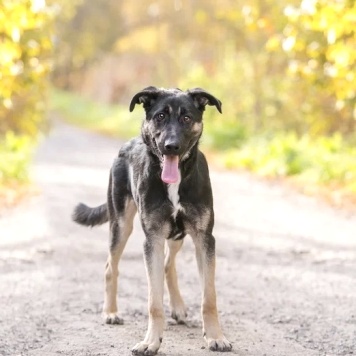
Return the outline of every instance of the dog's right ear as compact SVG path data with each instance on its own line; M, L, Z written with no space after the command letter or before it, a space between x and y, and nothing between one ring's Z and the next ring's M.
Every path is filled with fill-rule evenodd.
M135 95L132 99L129 108L131 113L134 109L136 104L143 104L143 105L146 111L151 106L157 98L160 92L158 88L151 86L144 89Z

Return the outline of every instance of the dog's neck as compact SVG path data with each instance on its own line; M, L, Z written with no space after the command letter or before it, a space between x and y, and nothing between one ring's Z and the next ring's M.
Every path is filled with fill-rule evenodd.
M186 158L181 161L180 164L181 174L182 180L183 180L189 176L196 165L197 163L198 150L199 140L198 140L189 151L186 155Z

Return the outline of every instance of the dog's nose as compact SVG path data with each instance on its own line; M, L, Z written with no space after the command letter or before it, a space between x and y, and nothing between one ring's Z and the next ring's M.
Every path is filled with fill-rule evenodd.
M174 140L169 140L165 142L165 148L168 153L172 153L173 154L179 151L180 147L179 142L178 142Z

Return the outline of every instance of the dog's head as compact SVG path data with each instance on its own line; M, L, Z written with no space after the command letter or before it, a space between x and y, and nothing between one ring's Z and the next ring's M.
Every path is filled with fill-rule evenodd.
M184 92L178 89L159 89L155 87L148 87L136 94L133 98L130 105L130 111L133 111L136 104L143 104L146 113L146 117L142 125L142 136L145 143L149 146L153 153L158 156L162 163L162 180L166 183L175 183L179 178L179 173L178 168L180 162L188 158L193 147L196 146L202 133L203 125L202 121L204 109L206 105L211 105L216 107L221 114L221 102L212 95L200 88L191 89Z

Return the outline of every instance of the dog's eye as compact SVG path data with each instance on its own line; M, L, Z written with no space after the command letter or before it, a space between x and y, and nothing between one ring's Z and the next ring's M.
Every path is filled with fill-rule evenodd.
M187 123L191 122L192 118L191 120L191 117L187 116L184 116L182 121L185 123Z
M159 113L158 115L157 113L156 119L157 121L161 121L165 119L165 114L163 113Z

